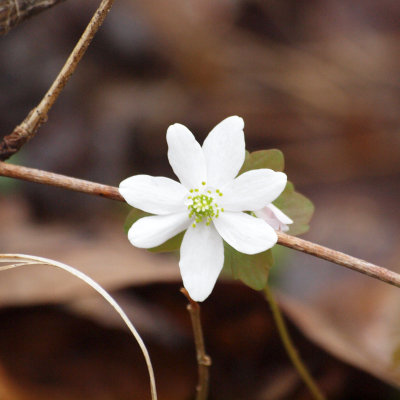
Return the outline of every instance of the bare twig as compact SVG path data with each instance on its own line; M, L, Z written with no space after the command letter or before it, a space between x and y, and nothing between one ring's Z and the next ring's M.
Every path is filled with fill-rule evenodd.
M189 301L187 308L189 312L192 324L198 365L198 384L196 388L196 400L207 400L209 389L209 368L211 365L211 358L206 353L200 315L200 305L192 299L186 289L181 288L181 291Z
M17 25L21 22L34 15L65 0L0 0L0 35L6 34L11 28Z
M21 147L34 136L40 125L46 121L48 113L51 108L76 68L79 62L85 53L95 34L101 25L115 0L103 0L85 30L57 77L38 105L32 110L21 124L16 127L12 133L4 137L0 145L0 160L4 161L20 150Z
M271 289L267 285L264 290L265 296L270 306L275 323L282 342L289 357L293 365L297 370L303 381L310 391L314 399L319 400L325 400L325 396L321 392L297 351L295 346L292 341L282 314L273 294Z
M278 236L278 243L282 245L317 257L345 267L356 271L390 284L395 286L400 287L400 275L387 269L349 255L317 244L309 241L280 232L277 232Z
M5 163L0 161L0 175L32 182L44 184L59 187L66 189L104 197L114 200L124 201L117 188L88 181L74 178L41 170Z
M387 269L329 248L289 235L277 231L278 237L278 244L294 249L351 269L374 278L395 286L400 288L400 275ZM124 201L117 188L92 182L35 169L5 163L0 161L0 176L10 177L38 183L60 187L66 189L104 197L114 200Z

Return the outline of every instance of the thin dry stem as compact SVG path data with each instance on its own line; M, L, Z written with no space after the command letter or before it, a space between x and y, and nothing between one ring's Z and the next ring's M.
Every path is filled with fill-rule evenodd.
M200 315L200 305L192 299L186 289L181 288L181 291L189 301L187 308L190 315L194 336L198 367L198 383L196 389L196 400L207 400L209 389L209 369L212 363L210 357L206 353Z
M317 244L306 240L283 233L277 231L278 237L278 244L300 251L345 267L356 271L397 287L400 287L400 274L368 262ZM85 193L100 196L114 200L124 201L123 197L119 194L118 188L48 172L46 171L29 168L6 163L0 161L0 176L10 177L38 183L60 187L66 189Z
M40 102L28 115L22 123L16 127L12 133L4 137L0 145L0 160L4 161L20 150L21 147L34 136L37 130L47 119L48 113L75 70L86 51L94 36L103 22L111 8L115 0L103 0L93 16L81 37L71 53L63 67L49 89Z
M19 254L0 254L0 263L9 262L14 262L10 265L0 265L0 271L6 270L23 266L32 265L47 265L61 269L77 277L91 287L105 299L120 316L136 340L144 356L149 374L150 382L151 396L152 400L157 400L157 396L154 372L148 351L142 339L134 326L124 311L110 294L96 282L84 273L66 264L56 261L41 257Z

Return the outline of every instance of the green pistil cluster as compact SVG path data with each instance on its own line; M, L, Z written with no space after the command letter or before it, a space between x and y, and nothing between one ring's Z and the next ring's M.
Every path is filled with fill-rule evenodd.
M219 207L217 203L215 202L214 197L219 196L223 196L222 192L217 189L214 195L211 190L208 190L204 193L200 194L198 189L191 189L190 191L193 195L188 196L188 200L191 200L191 204L188 205L189 214L189 218L195 217L192 227L196 227L196 224L201 222L205 220L207 227L214 218L218 218L219 214L225 210ZM204 186L207 184L203 181L202 184Z

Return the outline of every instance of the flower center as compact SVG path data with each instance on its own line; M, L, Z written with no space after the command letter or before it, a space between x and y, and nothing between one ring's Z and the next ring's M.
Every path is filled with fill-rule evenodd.
M220 207L215 200L217 197L221 197L224 195L218 189L214 190L209 189L205 189L206 183L202 181L203 190L195 189L190 189L191 195L188 196L188 204L189 218L194 217L193 227L196 227L196 224L205 221L206 225L208 226L214 218L218 218L219 214L225 210Z

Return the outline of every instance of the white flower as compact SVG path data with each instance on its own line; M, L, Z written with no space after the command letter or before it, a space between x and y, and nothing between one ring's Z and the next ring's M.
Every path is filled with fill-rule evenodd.
M209 297L224 263L224 251L223 240L238 251L247 254L256 254L271 248L277 241L277 236L273 228L262 219L249 215L243 211L258 211L278 197L285 187L287 178L285 174L268 169L251 170L236 177L245 159L244 123L241 118L234 116L222 121L211 131L201 147L189 130L181 124L174 124L167 129L168 157L170 164L180 183L165 177L154 177L146 175L137 175L126 179L120 183L119 192L131 206L155 215L142 218L134 223L128 233L128 238L134 246L142 248L151 248L159 245L181 232L186 230L181 246L179 265L184 285L193 300L202 301Z
M260 210L255 211L255 215L260 218L266 221L273 229L284 232L288 231L289 229L288 225L292 224L293 220L291 219L278 208L274 204L269 204Z

